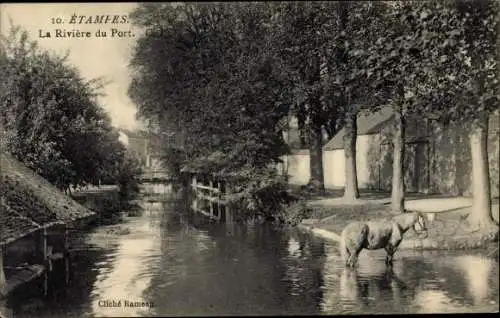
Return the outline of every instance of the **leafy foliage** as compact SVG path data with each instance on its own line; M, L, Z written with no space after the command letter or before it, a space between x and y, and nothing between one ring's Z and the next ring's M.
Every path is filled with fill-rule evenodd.
M165 158L176 158L171 166L178 172L182 169L226 176L236 182L241 196L250 200L258 193L251 184L256 180L267 184L258 189L266 188L268 182L273 182L276 163L280 162L280 156L288 151L281 132L283 119L287 116L289 100L288 78L280 70L280 61L272 44L269 30L270 12L268 3L246 4L199 4L190 3L181 5L169 4L154 5L148 4L141 5L133 16L140 27L162 29L162 37L140 37L131 65L137 71L129 90L131 96L138 106L140 115L174 135L175 144L165 148Z
M98 103L97 99L103 83L99 80L85 81L77 69L68 63L67 56L61 56L39 49L35 43L28 40L27 32L12 26L10 34L2 39L0 55L0 70L4 77L0 85L0 115L4 143L7 151L61 189L69 189L70 185L75 187L91 183L97 183L99 179L116 181L120 171L126 167L122 164L126 149L118 140L118 134L114 129L108 116Z
M321 165L321 149L324 130L331 138L343 124L352 133L356 131L355 118L360 110L378 111L381 105L391 104L401 120L399 140L402 144L398 155L402 162L404 150L404 125L406 121L433 117L460 122L481 117L476 115L492 111L498 104L498 50L495 46L498 24L498 1L475 2L462 0L445 1L341 2L308 2L187 4L141 4L132 16L137 26L156 31L156 36L144 36L139 39L131 64L135 72L129 93L138 106L140 115L154 126L174 138L165 140L165 159L178 174L182 170L205 172L236 180L237 196L253 210L265 193L280 193L281 181L273 167L288 150L281 135L290 112L297 117L302 136L306 135L311 152L311 161ZM355 154L355 134L350 143ZM315 177L321 183L322 176Z

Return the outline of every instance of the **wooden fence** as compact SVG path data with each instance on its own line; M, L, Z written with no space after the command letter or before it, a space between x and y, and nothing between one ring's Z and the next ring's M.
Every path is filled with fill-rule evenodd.
M206 178L203 181L193 175L191 186L195 193L195 197L192 203L192 209L212 219L222 222L230 223L234 220L228 204L226 196L227 196L229 187L227 183L222 181L215 181L210 178Z

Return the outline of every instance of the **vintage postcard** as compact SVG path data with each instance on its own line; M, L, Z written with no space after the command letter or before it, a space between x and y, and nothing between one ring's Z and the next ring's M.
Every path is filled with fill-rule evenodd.
M486 313L499 312L499 115L500 1L448 0L444 1L307 1L116 3L2 3L0 7L0 176L0 318L209 316Z

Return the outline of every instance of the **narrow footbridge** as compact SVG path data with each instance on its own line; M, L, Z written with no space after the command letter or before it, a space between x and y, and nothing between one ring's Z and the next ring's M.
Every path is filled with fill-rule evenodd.
M164 170L158 170L144 169L142 174L139 179L143 182L168 182L171 180L171 176Z

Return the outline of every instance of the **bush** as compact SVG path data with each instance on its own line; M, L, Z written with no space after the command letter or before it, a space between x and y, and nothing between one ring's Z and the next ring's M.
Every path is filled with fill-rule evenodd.
M281 213L281 217L284 221L284 223L294 226L299 225L303 219L311 218L312 212L313 214L313 209L307 205L307 202L303 200L298 201L294 202L287 206L285 208Z
M1 139L6 151L37 173L62 190L69 191L71 186L76 187L102 179L110 172L114 172L114 167L123 148L118 139L119 135L112 126L110 117L100 105L96 96L102 92L102 79L84 80L80 71L69 62L68 55L60 56L52 52L41 49L36 42L31 41L26 30L13 26L8 36L0 38L0 72L2 76L2 87L0 91L0 124L2 132Z
M139 158L132 153L127 152L119 166L118 173L116 180L119 190L120 200L123 201L134 199L137 195L139 191L139 177L141 173L141 169L140 162Z
M86 193L73 196L74 201L75 200L87 208L95 212L99 215L99 220L101 224L113 224L119 222L121 219L121 212L131 208L127 200L122 200L120 193L115 190L111 191L92 193Z
M253 175L253 178L247 179L239 183L239 186L233 186L231 195L229 196L231 204L238 213L237 218L241 221L245 221L257 220L261 222L266 221L285 223L284 212L291 203L297 201L297 198L289 193L287 183L282 177L271 174L263 175Z

